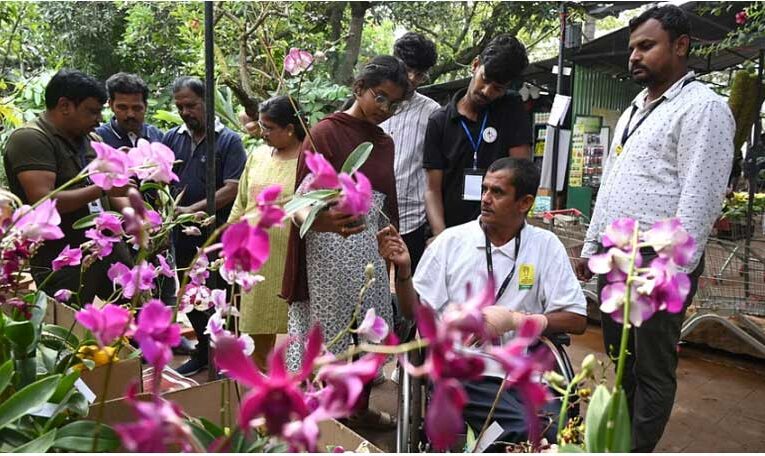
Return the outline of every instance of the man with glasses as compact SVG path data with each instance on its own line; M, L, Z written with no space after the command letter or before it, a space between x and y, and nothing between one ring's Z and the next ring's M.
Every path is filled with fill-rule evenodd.
M423 166L426 170L427 186L425 193L425 203L428 221L434 236L439 235L445 228L465 223L475 219L480 213L481 181L487 167L496 160L503 157L530 158L530 145L532 141L532 130L530 117L524 110L520 98L507 93L508 84L520 75L528 64L526 49L516 38L508 35L501 35L494 38L472 63L473 74L468 87L456 93L451 102L430 115L425 140Z
M394 163L394 171L398 201L400 232L411 254L412 268L415 269L425 247L426 216L424 199L425 187L425 173L422 166L425 135L429 116L440 108L437 102L415 91L412 97L400 106L387 106L395 115L379 125L392 138L395 146ZM409 81L414 88L427 81L429 69L436 63L437 55L434 43L417 33L409 32L400 37L394 44L394 55L403 61L406 66ZM376 101L380 98L375 93Z

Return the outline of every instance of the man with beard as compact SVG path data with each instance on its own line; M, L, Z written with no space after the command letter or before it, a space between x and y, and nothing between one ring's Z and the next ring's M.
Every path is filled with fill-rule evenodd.
M176 165L174 171L180 179L173 187L176 194L184 193L176 210L181 214L191 214L205 211L207 207L206 196L207 180L205 114L204 94L206 89L200 79L184 76L175 80L172 88L174 101L184 124L167 132L162 142L174 151L176 158L180 163ZM238 187L238 182L246 161L246 155L241 139L235 132L223 126L217 118L215 125L216 181L215 205L217 225L225 223L228 218ZM205 333L209 314L193 309L188 315L198 339L196 354L176 370L183 375L192 375L207 366L209 341ZM183 271L190 266L193 259L205 240L203 236L190 235L182 230L177 230L174 234L177 267Z
M690 45L690 23L683 10L673 5L650 8L630 21L629 68L633 80L646 86L618 121L593 214L577 269L579 279L589 279L592 274L586 269L587 258L603 249L601 239L607 226L619 218L628 217L638 220L641 230L648 230L654 222L676 217L696 241L697 249L685 271L691 273L690 288L683 311L675 314L660 311L631 331L624 382L632 425L632 451L652 452L661 437L672 410L676 389L677 345L686 308L693 298L703 266L703 252L714 221L719 215L733 158L734 120L726 102L694 77L694 72L687 70ZM622 328L609 314L602 314L602 323L605 347L610 356L618 353ZM651 248L641 249L642 263L647 264L657 256ZM606 285L606 276L599 276L599 291Z
M145 123L145 117L148 105L148 87L138 75L120 72L113 75L107 79L106 84L109 99L108 104L114 115L109 122L102 125L96 129L96 133L102 138L104 142L115 148L128 147L135 147L139 139L144 139L150 142L158 142L162 140L163 134L159 129L152 125Z
M521 74L528 64L526 49L516 38L508 35L499 35L472 62L473 75L467 89L460 90L447 105L434 112L429 119L425 138L423 165L426 171L427 184L425 198L427 218L434 236L439 235L445 228L465 223L476 219L480 212L480 185L484 172L492 162L503 157L530 158L530 145L532 141L532 130L530 116L524 111L520 98L507 93L509 83Z

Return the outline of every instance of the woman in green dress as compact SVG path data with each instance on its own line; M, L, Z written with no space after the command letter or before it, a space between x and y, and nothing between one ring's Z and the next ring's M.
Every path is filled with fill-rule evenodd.
M235 220L247 211L253 211L257 204L256 197L264 188L274 184L282 185L282 198L287 199L294 194L297 160L305 134L304 130L287 96L279 96L264 101L259 107L259 127L266 144L251 152L239 182L238 193L228 221ZM276 227L269 230L271 255L259 273L265 277L264 281L254 286L251 291L242 293L240 306L241 314L239 324L240 332L251 335L255 344L254 359L261 369L265 370L267 356L274 346L277 334L287 333L287 302L278 296L281 290L281 279L283 275L289 230Z

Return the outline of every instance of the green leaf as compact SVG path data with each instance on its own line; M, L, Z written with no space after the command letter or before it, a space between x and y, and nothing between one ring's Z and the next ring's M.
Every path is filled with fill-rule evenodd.
M21 389L0 405L0 429L11 423L47 402L54 393L61 377L60 375L54 375L37 381Z
M215 437L219 437L224 436L224 430L220 427L214 423L207 419L199 416L200 423L204 426L205 430Z
M560 447L559 446L558 452L563 453L583 453L586 451L579 446L570 444L566 444Z
M605 451L605 435L601 430L601 423L606 422L608 410L608 405L611 395L606 386L599 384L596 388L588 405L585 421L586 425L585 434L585 448L587 452L596 453L601 453Z
M303 238L312 225L318 213L326 207L326 203L317 203L311 210L300 228L300 233L299 231L300 238Z
M113 451L119 448L121 443L117 434L111 427L92 421L86 420L81 420L69 424L59 429L57 434L57 438L53 445L54 448L77 452L91 452L93 448L93 437L98 426L101 426L98 444L96 447L97 452Z
M11 452L15 453L44 453L48 451L53 444L55 439L57 430L53 428L52 430L33 440L23 445L16 448Z
M0 367L0 393L2 393L11 381L14 372L13 367L13 361L10 359L3 363Z
M42 329L43 337L47 335L54 337L62 341L67 345L74 350L79 346L80 342L77 336L71 332L66 328L56 325L49 324L45 324Z
M467 452L474 452L477 442L475 432L472 427L468 425L466 431L467 431L466 436L466 442L465 447Z
M73 371L62 378L56 390L50 400L50 402L56 403L60 403L65 397L69 391L73 388L74 384L79 377L80 379L80 371Z
M10 321L6 323L5 328L6 337L10 340L14 348L17 353L30 353L34 348L34 344L36 336L35 328L31 321L27 320L23 321Z
M349 174L353 174L357 170L364 164L370 155L373 147L372 143L368 142L363 142L350 154L342 166L341 171Z
M631 451L631 427L626 395L624 391L621 389L610 398L608 409L612 406L612 401L617 401L617 412L614 427L614 436L613 447L608 449L609 452L628 453Z
M75 229L82 229L89 228L95 225L95 218L101 214L97 214L93 213L95 214L90 214L75 221L71 226Z
M32 299L33 306L31 308L31 315L30 320L35 327L39 327L42 323L45 317L46 310L48 305L48 297L43 291L39 291L33 294Z
M178 126L184 123L182 119L177 113L164 110L157 110L157 112L153 115L153 119L156 120L166 122Z
M193 435L200 443L204 448L209 448L211 444L215 441L215 436L206 429L201 425L192 421L189 424Z

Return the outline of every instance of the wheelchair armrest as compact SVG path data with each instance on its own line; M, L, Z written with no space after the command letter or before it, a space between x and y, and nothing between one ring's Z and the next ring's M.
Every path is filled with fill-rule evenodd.
M557 334L552 334L545 336L552 342L557 346L569 346L571 343L571 338L569 334L565 333L555 333Z

